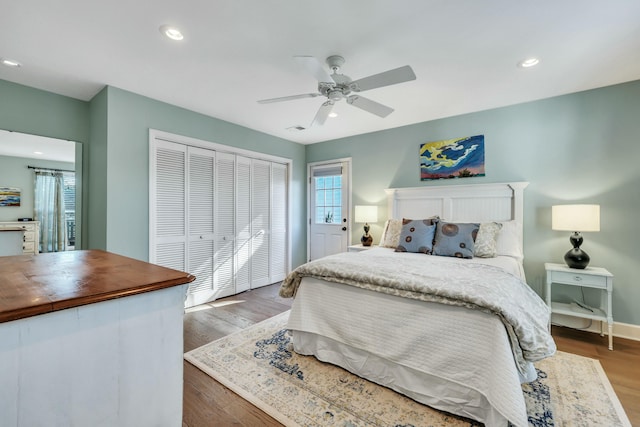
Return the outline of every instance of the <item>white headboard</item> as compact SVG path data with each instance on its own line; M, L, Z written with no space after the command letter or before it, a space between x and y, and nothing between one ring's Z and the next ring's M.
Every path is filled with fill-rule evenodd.
M386 189L388 200L388 218L405 218L420 219L435 215L448 221L465 222L479 222L517 220L520 225L520 233L522 238L523 210L523 190L528 186L528 182L500 183L461 185L430 186Z

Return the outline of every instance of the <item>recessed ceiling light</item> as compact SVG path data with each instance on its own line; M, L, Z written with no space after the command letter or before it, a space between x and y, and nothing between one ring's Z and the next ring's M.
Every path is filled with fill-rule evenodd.
M333 112L332 112L328 114L328 117L333 118L337 117L338 115L337 113Z
M537 58L533 57L522 60L518 63L518 67L523 68L529 68L537 65L541 61Z
M174 40L178 41L183 40L184 37L180 30L175 27L168 25L162 25L159 29L162 34L171 39Z
M20 67L21 65L20 63L14 60L6 58L1 58L0 61L3 65L10 67Z
M34 154L41 155L44 153L40 151L34 151Z

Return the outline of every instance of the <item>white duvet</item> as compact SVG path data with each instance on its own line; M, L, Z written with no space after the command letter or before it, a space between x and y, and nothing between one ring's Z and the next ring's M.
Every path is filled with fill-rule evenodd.
M294 350L303 354L313 354L321 360L339 365L359 375L396 390L432 407L481 421L488 425L507 425L507 420L517 426L527 426L527 419L520 381L534 379L536 373L528 362L524 377L518 372L504 324L497 316L468 308L404 298L305 276L299 286L287 327L293 331ZM501 264L513 275L522 277L521 264L508 259L493 258L488 261L493 265ZM397 253L380 247L366 252L362 256L380 256L380 251L387 251L387 256L416 257L420 262L428 255ZM440 259L455 271L457 262L487 262L481 259L463 260L429 256Z

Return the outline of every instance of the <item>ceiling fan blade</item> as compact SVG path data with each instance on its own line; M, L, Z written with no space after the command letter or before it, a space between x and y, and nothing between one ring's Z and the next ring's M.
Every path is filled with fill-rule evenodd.
M317 113L311 125L311 126L318 125L323 125L328 117L332 110L334 105L333 101L329 100L322 104Z
M307 93L309 94L304 94L288 96L268 99L258 100L257 102L261 104L264 104L277 102L293 100L307 98L311 98L316 97L322 95L319 93Z
M349 86L350 89L355 92L359 92L409 81L416 79L416 76L411 67L409 65L366 77L352 82Z
M334 83L334 81L323 65L317 58L310 56L306 56L298 55L293 58L301 65L320 82L330 83Z
M384 105L358 95L352 95L347 98L347 103L380 117L385 118L394 111L394 109Z

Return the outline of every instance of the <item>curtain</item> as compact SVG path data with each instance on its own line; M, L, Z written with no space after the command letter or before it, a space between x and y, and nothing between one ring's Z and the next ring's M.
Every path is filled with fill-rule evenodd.
M40 222L40 252L57 252L66 250L66 232L63 172L51 171L35 170L35 190L34 219Z

